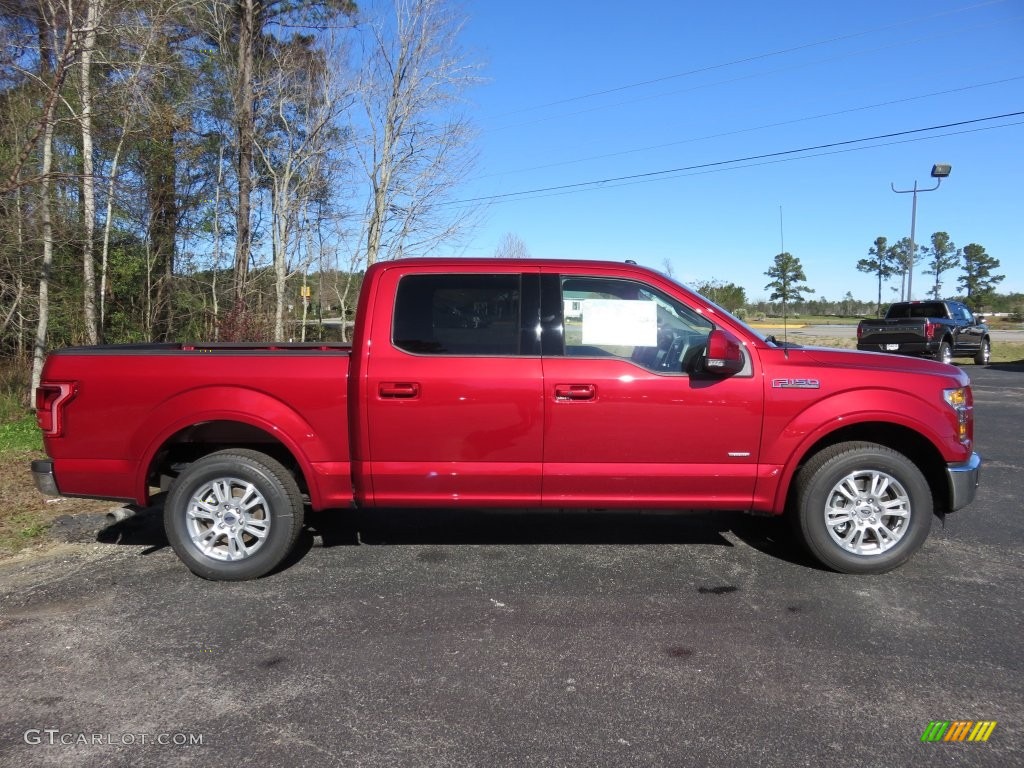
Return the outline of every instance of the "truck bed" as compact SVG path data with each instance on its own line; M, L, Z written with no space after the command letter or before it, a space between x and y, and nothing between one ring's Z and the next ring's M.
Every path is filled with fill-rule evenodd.
M61 483L78 495L148 503L152 487L162 484L153 467L174 462L156 454L164 446L195 439L198 431L205 441L228 444L242 432L272 449L276 442L309 463L307 476L315 478L305 490L316 507L346 505L351 499L347 413L347 384L351 346L346 344L317 342L277 344L241 343L145 344L66 348L50 353L42 376L45 382L72 382L65 423L54 425L56 434L46 436L47 452L60 468ZM73 432L74 440L63 437Z

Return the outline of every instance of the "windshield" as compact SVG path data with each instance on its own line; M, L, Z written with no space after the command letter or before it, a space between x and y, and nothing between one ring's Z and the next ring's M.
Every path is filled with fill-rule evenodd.
M715 309L716 314L726 317L732 322L742 327L749 333L764 342L781 346L772 336L767 336L752 327L712 300L697 291L693 288L682 283L670 275L661 272L661 274L667 279L676 285L698 295Z

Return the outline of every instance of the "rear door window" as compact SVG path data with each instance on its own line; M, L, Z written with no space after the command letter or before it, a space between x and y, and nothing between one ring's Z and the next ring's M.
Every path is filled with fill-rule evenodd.
M520 342L522 291L520 274L483 275L479 274L413 274L402 277L398 286L392 330L392 343L398 348L414 354L462 356L471 355L494 356L518 355L522 353Z

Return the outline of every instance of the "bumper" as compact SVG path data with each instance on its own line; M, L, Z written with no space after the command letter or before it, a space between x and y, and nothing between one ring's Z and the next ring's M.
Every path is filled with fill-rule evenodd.
M884 352L916 356L935 357L938 350L938 345L930 342L904 342L898 344L898 349L892 350L886 349L887 344L877 344L879 343L866 344L858 343L856 348L860 351L865 351Z
M973 453L968 461L956 464L949 464L946 469L950 493L950 512L955 511L970 504L974 500L979 483L981 458L977 453Z
M34 460L31 464L31 470L36 489L46 495L56 496L60 495L53 470L53 462L50 460Z

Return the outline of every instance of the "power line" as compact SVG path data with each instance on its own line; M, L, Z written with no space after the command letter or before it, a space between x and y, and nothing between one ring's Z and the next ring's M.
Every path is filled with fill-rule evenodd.
M481 179L527 172L587 162L671 147L691 143L790 125L890 106L992 86L1024 79L1024 75L1017 75L1008 78L897 99L787 120L701 136L670 142L580 158L524 168L500 171L474 177Z
M925 16L908 19L857 32L755 55L672 74L578 95L495 115L496 118L528 112L623 91L737 65L770 58L863 36L929 20L1002 3L1007 0L987 0L983 2Z
M576 191L598 186L663 177L670 174L711 169L760 160L767 160L822 150L881 140L970 125L994 120L1024 116L1024 111L1019 111L997 115L872 136L736 158L655 171L574 183L464 199L441 204L446 205L463 205L471 203L501 201L535 194Z
M589 113L618 108L641 102L722 86L765 77L791 71L815 67L835 61L902 48L924 42L934 45L939 36L929 35L908 41L904 40L879 46L842 53L813 61L809 61L768 70L757 71L713 82L696 85L683 89L643 96L627 100L593 106L571 112L549 115L511 124L484 129L485 134L522 128L542 123L574 117ZM1016 16L1012 18L986 22L967 28L959 28L946 33L940 37L961 37L966 30L974 30L1006 24L1024 17Z
M620 182L607 185L602 188L612 188L647 183L748 168L827 156L838 154L869 150L884 147L931 140L1016 126L1024 124L1023 120L994 126L986 126L970 128L927 136L919 136L864 146L850 146L796 156L774 158L723 167L702 169L654 178ZM571 190L566 192L550 194L572 194L576 191ZM535 196L519 199L535 199L546 195Z

